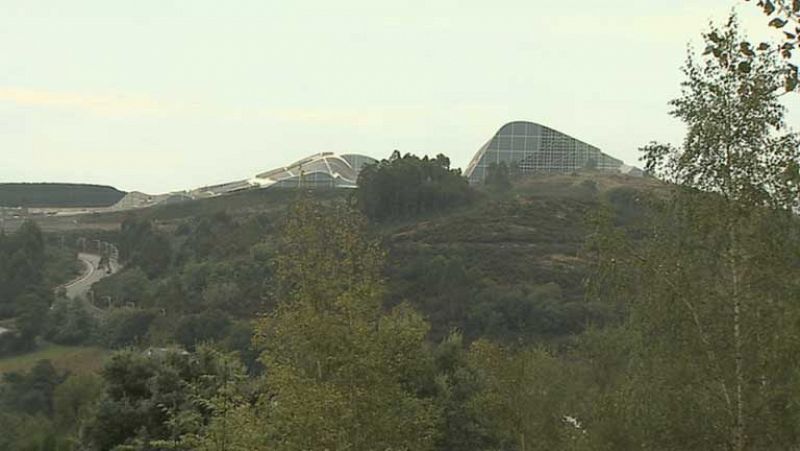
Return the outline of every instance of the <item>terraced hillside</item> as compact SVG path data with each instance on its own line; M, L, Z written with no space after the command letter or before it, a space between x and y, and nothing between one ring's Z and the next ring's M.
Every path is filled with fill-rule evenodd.
M556 338L582 329L588 321L601 321L606 314L604 306L593 304L586 299L585 289L588 270L585 249L588 234L587 217L603 203L608 203L621 221L641 209L636 203L637 193L664 190L665 186L656 180L615 175L556 175L526 178L505 194L487 194L475 205L449 214L388 228L385 233L390 253L389 277L391 303L408 301L427 314L431 320L434 337L441 337L453 328L461 329L467 337L490 336L494 338Z

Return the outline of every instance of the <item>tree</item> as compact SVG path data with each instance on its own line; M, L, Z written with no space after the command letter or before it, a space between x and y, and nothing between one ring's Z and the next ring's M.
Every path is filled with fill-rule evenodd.
M225 336L230 325L230 321L226 314L219 310L209 310L196 314L183 316L177 323L174 335L176 342L189 350L193 351L197 345L206 342L219 340Z
M0 316L14 316L19 305L19 297L32 291L40 291L44 289L45 243L40 229L34 222L26 221L12 236L0 239Z
M4 374L0 388L0 405L4 411L9 411L29 414L33 415L40 414L51 416L53 412L53 397L55 388L64 381L65 375L58 372L49 360L39 360L28 372L11 372Z
M261 399L264 432L275 449L408 449L423 450L432 448L437 415L432 402L417 396L416 386L429 363L424 342L427 326L411 308L401 306L386 314L381 311L383 253L375 241L366 238L365 220L353 212L342 209L326 209L305 200L292 207L283 230L276 266L279 300L277 309L260 320L256 328L257 343L263 348L261 359L266 368L266 392Z
M798 381L790 363L800 348L800 339L793 324L800 319L800 311L793 304L799 289L796 273L800 236L794 214L798 206L800 148L797 136L783 131L783 107L779 102L781 65L773 53L743 51L745 44L734 15L723 28L713 27L704 37L708 46L700 63L691 53L686 65L682 97L672 102L674 115L687 123L687 134L682 148L653 144L644 149L647 169L676 184L672 198L656 205L654 218L641 246L616 238L608 241L610 253L601 255L600 262L616 279L619 297L627 302L627 327L636 346L631 351L631 375L621 387L634 402L647 403L648 409L630 409L626 422L639 433L646 448L719 449L781 449L796 441L798 430L791 419L797 414L788 402ZM658 427L668 420L671 428Z
M471 202L471 193L467 180L461 174L460 169L451 169L449 158L441 154L432 159L427 156L421 158L410 154L401 157L399 151L395 151L390 159L381 161L364 167L359 175L356 196L359 206L364 214L371 219L381 221L413 217L422 214L440 211Z
M522 451L536 450L569 449L578 443L582 434L578 424L567 420L571 412L565 410L570 380L564 370L564 365L547 351L540 348L527 348L514 351L480 340L472 344L469 356L470 362L482 384L482 388L473 402L473 407L483 415L502 445L502 449L513 448Z
M121 223L119 252L121 259L130 265L139 267L150 277L155 277L166 271L172 261L172 250L168 239L154 227L153 223L147 220L137 220L133 218L128 218Z
M67 344L78 344L83 343L89 340L97 330L97 320L89 310L84 300L78 299L60 299L54 303L52 307L47 314L47 319L44 337L56 343Z
M798 77L798 66L790 62L794 52L800 45L800 0L758 0L754 3L770 18L769 26L781 30L783 41L776 46L765 43L760 43L757 48L760 51L771 51L780 54L786 61L785 67L782 73L786 92L800 90L800 81ZM752 51L753 45L745 41L742 45L742 51Z
M156 313L152 311L133 308L117 308L107 312L101 325L99 335L103 344L111 348L121 348L140 344L146 337L151 324L156 317Z
M479 400L485 387L480 376L480 371L475 365L471 365L469 352L465 349L462 335L457 331L452 331L433 351L435 373L432 378L436 394L436 402L440 409L442 418L439 433L434 449L446 451L457 451L469 449L498 449L500 445L499 438L491 426L492 421Z
M82 421L88 418L95 403L101 395L103 387L101 378L93 373L83 375L71 375L62 383L56 387L53 396L54 419L60 428L73 433L77 432L77 428Z
M184 440L198 434L211 419L217 408L213 401L227 390L230 384L241 380L242 366L231 356L217 352L207 347L199 347L195 353L187 354L173 350L147 355L137 351L127 350L115 353L102 370L104 390L99 401L85 422L81 435L81 449L97 450L118 449L128 446L132 449L197 449L184 446Z
M45 289L32 290L18 297L16 303L16 313L17 317L15 323L19 331L21 339L32 347L34 346L34 339L44 330L45 322L49 307L52 302L52 294Z

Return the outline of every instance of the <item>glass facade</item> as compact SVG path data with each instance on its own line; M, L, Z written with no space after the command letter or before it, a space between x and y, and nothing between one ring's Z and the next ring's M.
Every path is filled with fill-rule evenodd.
M330 152L310 156L285 167L276 169L259 174L252 180L255 184L265 187L296 188L302 187L315 188L355 188L359 173L364 165L376 162L373 158L361 155L351 154L340 156Z
M465 173L471 183L480 183L485 179L487 170L491 164L504 162L509 167L516 168L523 173L540 172L571 172L592 166L599 170L618 171L623 162L603 153L597 148L550 128L532 122L513 122L503 126L474 156Z

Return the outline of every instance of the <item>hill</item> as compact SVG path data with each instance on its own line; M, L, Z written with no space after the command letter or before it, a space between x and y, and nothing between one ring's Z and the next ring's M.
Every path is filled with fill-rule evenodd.
M546 175L519 179L509 191L500 193L478 190L475 201L465 206L411 218L372 224L372 229L388 252L386 305L408 302L426 315L432 325L431 338L437 341L453 328L462 330L467 340L485 336L496 339L557 340L581 331L587 323L601 322L608 316L607 307L586 301L586 282L589 270L585 247L589 230L585 219L602 204L611 204L619 222L626 222L642 210L636 202L637 193L664 190L666 186L652 179L597 173L566 175ZM142 269L163 292L143 293L130 299L138 305L158 303L163 309L185 304L188 299L212 298L221 292L242 293L255 304L236 306L228 303L224 309L230 314L245 317L266 306L260 303L270 279L268 261L275 247L276 232L289 204L298 199L296 190L255 190L232 195L124 212L83 215L75 226L118 230L122 220L134 221L123 234L104 232L103 239L120 242L121 252L151 249L150 256L142 255ZM130 282L123 273L104 282L97 291L113 297L132 292L125 286L138 283L135 277ZM325 190L312 193L322 203L338 203L351 201L349 192ZM208 306L198 305L192 308L202 310Z
M58 208L101 207L111 206L122 198L126 193L109 186L82 184L60 183L0 183L0 207Z
M589 323L601 323L609 316L608 307L587 301L586 284L589 273L586 244L590 230L585 219L604 204L612 205L616 223L631 221L643 210L636 201L640 193L652 193L669 189L654 179L596 172L578 174L529 176L516 181L509 191L500 192L478 189L471 204L410 218L373 223L371 231L381 239L388 255L386 305L408 302L424 314L431 323L431 338L438 341L452 329L460 329L468 340L486 336L499 340L559 340L579 332ZM288 206L299 198L296 190L251 190L224 196L120 212L107 212L65 217L41 217L36 220L48 231L72 231L68 235L98 238L120 244L121 252L142 253L139 266L151 280L144 291L127 287L142 282L137 274L113 276L96 288L106 296L127 298L126 302L172 309L193 299L213 298L229 292L246 298L248 305L225 305L225 312L243 319L275 302L264 295L271 279L268 261L274 250L279 226ZM325 204L353 202L352 191L320 190L311 194ZM210 305L195 305L191 311L210 309ZM120 233L122 221L129 221L129 227Z
M487 336L497 339L549 339L578 332L589 322L603 321L606 306L592 304L585 299L586 283L589 272L585 251L589 230L587 218L603 204L610 204L618 222L626 221L643 208L636 203L637 193L652 193L665 190L665 185L653 179L598 173L568 175L547 175L527 177L516 182L510 191L500 194L486 193L472 206L421 220L387 226L383 232L389 249L389 274L391 303L409 301L430 318L434 337L440 338L453 328L461 329L467 338Z

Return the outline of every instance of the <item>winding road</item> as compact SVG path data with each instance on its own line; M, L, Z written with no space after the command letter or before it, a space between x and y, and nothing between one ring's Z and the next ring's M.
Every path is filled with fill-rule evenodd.
M107 272L105 268L100 268L99 264L101 258L99 255L86 253L79 253L78 258L84 265L86 269L80 277L64 285L66 292L66 296L71 299L78 297L85 297L93 284L113 273L119 271L119 265L115 260L111 260L111 272Z
M121 267L114 258L110 262L110 272L104 268L100 268L100 255L85 253L79 253L78 258L83 264L85 269L81 276L61 286L66 291L66 295L69 299L82 298L86 299L87 295L93 284L110 275L118 271ZM8 328L0 327L0 335L10 332ZM87 305L94 309L99 310L88 301Z

